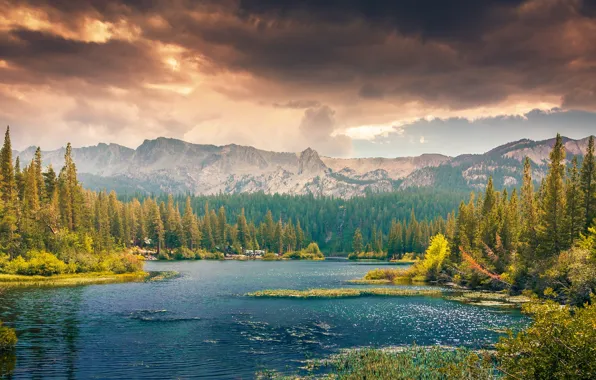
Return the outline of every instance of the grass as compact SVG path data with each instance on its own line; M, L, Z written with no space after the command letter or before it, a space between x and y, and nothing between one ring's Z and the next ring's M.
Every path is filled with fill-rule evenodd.
M351 280L345 281L350 284L361 285L388 285L393 284L390 280L384 279L374 279L370 280L364 279L355 279Z
M308 369L310 373L306 376L281 374L273 371L258 373L257 379L293 380L298 379L354 380L367 379L394 380L418 379L426 380L471 379L482 379L493 380L502 378L502 374L498 371L493 353L485 351L476 352L465 349L458 349L437 346L429 347L407 346L396 349L383 349L363 348L346 350L325 360L313 364ZM325 375L315 375L314 370Z
M416 289L392 288L370 288L366 289L350 288L336 288L334 289L313 289L303 290L281 289L259 291L246 294L247 296L254 297L289 298L341 298L352 297L375 296L439 296L443 294L443 291L438 289L428 289L424 290Z
M363 349L350 351L333 359L330 364L331 372L327 378L332 379L353 380L360 379L446 379L498 379L499 375L491 358L486 354L479 354L463 349L455 350L438 347L426 348L413 346L399 351L390 352L376 349Z
M149 271L149 275L146 279L146 281L154 282L155 281L164 281L164 280L176 278L180 276L180 273L175 271L170 271L152 272L154 271L150 272Z
M530 301L530 298L522 295L512 296L505 293L493 292L487 292L471 291L469 292L463 292L454 296L446 297L447 299L463 303L481 306L495 306L502 307L504 306L519 307L523 304Z
M65 274L49 276L34 276L22 275L0 274L0 287L22 287L24 286L39 287L74 286L79 285L96 284L126 282L141 281L146 279L149 273L142 271L129 273L117 274L109 272L95 272L72 274Z
M412 259L407 259L401 258L403 259L393 259L389 260L390 263L401 264L414 264L420 260Z

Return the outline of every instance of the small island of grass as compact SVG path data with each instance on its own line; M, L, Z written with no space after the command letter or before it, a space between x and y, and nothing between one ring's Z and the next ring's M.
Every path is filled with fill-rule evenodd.
M350 288L336 288L334 289L318 289L298 290L286 289L266 290L249 293L245 295L252 297L290 298L341 298L352 297L375 296L439 296L443 294L443 291L439 289L426 289L422 290L418 289L392 288L370 288L366 289Z
M0 353L11 350L16 346L18 340L14 329L4 326L0 320Z

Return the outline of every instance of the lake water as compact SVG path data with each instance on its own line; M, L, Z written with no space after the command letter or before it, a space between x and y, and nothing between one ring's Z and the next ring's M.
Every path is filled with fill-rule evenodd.
M347 286L345 280L360 278L375 266L339 261L311 262L286 262L195 261L191 262L147 262L146 270L174 270L182 273L181 277L161 282L131 283L60 288L6 290L0 297L0 320L17 329L19 339L13 378L90 378L113 379L217 378L250 379L260 370L267 369L293 373L309 358L323 358L343 348L367 346L381 347L411 344L426 345L439 344L456 346L483 347L495 342L498 336L493 330L518 325L525 320L518 311L472 306L430 297L375 297L305 300L254 298L242 296L247 292L271 288L299 289Z

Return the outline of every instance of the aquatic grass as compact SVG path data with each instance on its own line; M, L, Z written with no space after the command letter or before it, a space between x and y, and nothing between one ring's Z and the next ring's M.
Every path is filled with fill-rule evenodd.
M446 299L463 303L480 306L495 306L502 307L504 306L519 307L523 304L532 300L528 297L522 295L512 296L506 293L494 292L466 291L468 292L462 292L452 296L446 297Z
M331 372L328 376L329 379L351 380L360 379L385 379L389 380L410 379L499 379L500 375L495 365L495 361L489 353L478 353L464 349L455 350L441 347L428 348L412 346L399 351L389 351L368 348L366 349L352 350L336 357L330 361Z
M443 291L439 289L424 289L384 288L370 288L366 289L350 288L334 288L330 289L318 289L298 290L286 289L264 290L255 292L247 293L246 296L255 297L288 298L340 298L353 297L376 296L439 296L443 294Z
M162 281L179 277L180 273L176 271L150 271L146 279L149 282Z
M117 274L110 272L95 272L72 274L65 274L49 276L40 276L18 275L0 274L0 287L22 287L26 286L33 287L47 287L70 286L93 284L143 281L150 274L143 271L136 272Z
M346 283L357 285L389 285L393 283L389 280L385 279L373 279L369 280L365 279L355 279L351 280L347 280Z
M278 380L301 379L353 380L368 379L393 380L419 379L424 380L477 379L495 380L503 377L498 370L493 351L473 351L463 348L458 348L439 346L425 347L415 346L409 346L376 349L370 348L347 349L327 359L318 361L307 368L309 374L305 376L289 374L284 374L274 371L262 371L256 374L257 379L273 379ZM315 369L319 374L315 374Z

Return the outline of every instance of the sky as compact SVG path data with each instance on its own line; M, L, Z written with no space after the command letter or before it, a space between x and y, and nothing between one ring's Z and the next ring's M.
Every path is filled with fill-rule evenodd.
M14 149L37 145L48 151L71 142L75 147L111 142L135 148L147 139L165 136L203 144L238 144L276 151L301 151L310 146L322 155L338 157L407 156L433 152L450 155L484 152L500 144L523 138L546 139L558 133L576 139L596 133L596 0L415 0L393 1L363 0L201 0L0 0L0 124L10 125Z

